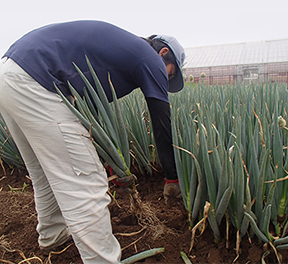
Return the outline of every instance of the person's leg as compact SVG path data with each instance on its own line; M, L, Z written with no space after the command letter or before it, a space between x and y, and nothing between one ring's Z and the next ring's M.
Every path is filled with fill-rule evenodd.
M63 244L70 236L68 229L57 202L39 162L26 138L19 127L5 110L0 109L1 113L18 148L24 161L33 185L36 211L38 220L37 231L39 235L38 241L41 248L45 248L54 247Z
M106 172L99 159L88 133L62 101L59 95L48 91L33 80L29 80L28 76L23 72L17 74L17 78L13 75L6 75L4 79L10 95L7 95L5 107L12 111L17 112L13 117L25 135L35 154L46 176L71 233L85 264L96 263L119 263L121 255L120 245L112 233L110 215L108 209L110 198L106 192L108 187Z
M10 132L13 136L13 139L17 146L23 159L32 181L34 192L35 204L38 220L37 231L39 235L38 241L41 248L62 245L70 236L68 229L57 202L46 177L42 169L36 156L21 129L11 116L6 111L4 107L5 103L5 84L3 83L3 79L0 72L0 94L1 92L0 101L0 111ZM17 111L15 107L13 113ZM4 58L3 62L7 60Z

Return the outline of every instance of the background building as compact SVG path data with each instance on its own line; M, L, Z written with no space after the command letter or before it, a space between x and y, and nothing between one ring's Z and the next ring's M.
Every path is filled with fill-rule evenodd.
M264 82L268 81L275 82L284 82L288 83L288 39L280 39L282 40L261 41L219 45L185 48L186 56L187 56L183 71L186 77L186 81L189 81L189 76L192 75L196 84L203 79L200 77L201 73L205 73L204 84L233 84L237 82L247 84L257 81L258 82Z

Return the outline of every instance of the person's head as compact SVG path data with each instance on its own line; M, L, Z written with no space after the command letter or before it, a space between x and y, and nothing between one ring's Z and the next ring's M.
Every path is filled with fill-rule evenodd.
M172 51L167 44L166 44L162 41L158 40L160 39L155 37L157 37L157 35L151 35L147 40L148 42L163 59L163 60L166 66L167 65L171 63L175 65L176 65L176 62L175 57Z
M154 49L162 58L165 64L167 70L169 81L169 87L168 92L178 92L183 88L184 84L181 68L183 65L185 58L185 53L184 49L175 38L171 36L161 35L152 35L146 39L145 39Z

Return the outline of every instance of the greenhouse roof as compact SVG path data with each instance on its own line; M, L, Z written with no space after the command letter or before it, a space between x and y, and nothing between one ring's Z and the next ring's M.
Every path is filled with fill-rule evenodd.
M245 42L241 43L227 44L208 46L194 47L185 49L186 55L186 59L184 67L185 68L211 67L216 66L242 65L251 64L259 64L281 62L288 62L288 39L283 39L279 40L261 41Z

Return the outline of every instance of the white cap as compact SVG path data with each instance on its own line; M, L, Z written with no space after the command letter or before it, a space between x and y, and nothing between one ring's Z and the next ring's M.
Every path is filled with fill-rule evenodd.
M177 39L171 36L163 35L158 35L153 39L157 39L160 41L164 43L170 48L173 53L175 57L176 63L178 68L177 69L175 75L172 79L169 80L169 86L168 91L174 93L179 91L183 89L184 84L183 75L181 69L184 63L185 57L185 53L184 49L177 40Z

